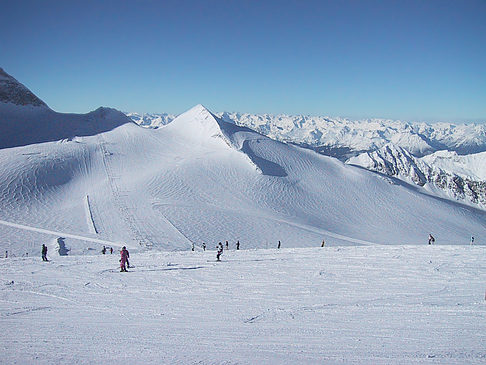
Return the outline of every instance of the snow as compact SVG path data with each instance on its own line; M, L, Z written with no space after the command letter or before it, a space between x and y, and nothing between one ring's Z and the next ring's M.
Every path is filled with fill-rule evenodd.
M130 255L131 268L127 274L117 270L119 254L90 256L53 256L51 262L43 263L39 257L0 259L0 316L2 363L71 364L91 363L182 364L419 364L478 364L486 362L486 305L484 300L486 275L486 259L483 246L444 246L440 245L404 246L365 246L281 249L265 249L236 251L232 240L230 250L223 253L222 262L215 262L215 251L197 252L146 252Z
M478 180L482 181L486 180L486 152L483 152L475 154L471 154L463 156L459 155L455 152L447 151L440 151L423 157L422 160L428 164L446 171L456 174L460 176L469 178L473 180Z
M421 244L430 232L436 233L445 244L456 244L471 235L486 236L485 212L459 204L435 198L397 180L372 173L305 149L272 140L247 128L224 122L199 104L163 128L149 129L121 121L110 117L111 111L100 110L89 114L92 123L106 132L76 136L71 139L0 149L0 220L50 231L54 234L0 225L4 239L0 244L0 250L10 250L18 255L37 252L40 242L63 236L71 254L88 254L101 249L101 244L91 238L142 249L187 250L195 243L241 239L254 249L284 237L292 247L312 247L327 237L332 245L380 243L385 244Z
M478 363L486 361L484 316L486 211L433 196L392 177L383 176L300 147L280 142L215 115L199 104L158 129L142 128L114 109L102 108L87 114L60 114L45 106L20 105L0 101L0 252L8 251L9 258L0 260L0 322L3 363L113 363L117 362L186 364L387 363ZM127 274L118 272L118 255L100 255L101 247L129 247L133 268ZM225 251L222 262L215 262L215 250L204 252L199 248L204 241L210 249L223 241L241 242L243 251ZM25 100L26 88L9 79L17 100ZM40 245L46 244L51 262L40 261ZM379 138L381 124L375 121L377 130L361 136ZM426 246L428 233L435 235L437 245ZM338 126L339 133L346 135L349 126ZM479 246L468 246L472 234ZM304 127L306 118L292 121ZM284 249L274 249L280 239ZM325 238L326 248L318 247ZM194 244L198 252L189 251Z

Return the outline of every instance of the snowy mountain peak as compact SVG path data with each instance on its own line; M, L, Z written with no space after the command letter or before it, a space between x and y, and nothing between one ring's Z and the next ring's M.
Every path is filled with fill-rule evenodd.
M47 105L27 88L7 73L0 67L0 103L11 103L16 105L25 106L29 105L39 107L47 107Z
M170 129L176 129L190 137L198 139L206 137L213 137L222 135L220 120L206 108L203 105L199 104L192 108L177 117L166 127Z

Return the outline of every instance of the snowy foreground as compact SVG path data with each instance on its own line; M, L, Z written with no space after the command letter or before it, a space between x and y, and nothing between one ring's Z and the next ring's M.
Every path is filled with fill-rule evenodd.
M46 264L37 257L0 259L1 282L0 301L1 363L10 364L47 363L156 364L397 364L431 363L456 364L486 363L486 258L484 246L363 246L225 251L222 262L215 262L215 252L145 252L132 254L131 263L134 267L127 273L118 272L118 255L80 256L58 256Z

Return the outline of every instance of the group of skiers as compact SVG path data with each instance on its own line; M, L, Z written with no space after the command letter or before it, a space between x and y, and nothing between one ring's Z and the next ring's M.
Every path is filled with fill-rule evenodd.
M129 253L125 246L123 246L120 252L120 272L127 272L127 268L130 268L129 259ZM221 261L221 256L224 250L222 242L219 242L215 249L217 250L216 259L217 261ZM42 261L48 261L47 256L48 251L47 247L44 243L41 250L42 256ZM428 244L431 245L435 243L435 238L429 233L428 240ZM239 239L236 243L236 250L240 250L240 244ZM470 245L473 245L475 240L474 236L471 236ZM107 249L104 245L102 249L102 254L106 254ZM203 251L206 251L206 243L203 241L202 246ZM281 240L278 241L277 249L281 249ZM229 250L229 242L225 241L226 250ZM323 239L321 247L325 247L325 242ZM111 246L109 249L111 254L113 253L113 249ZM192 251L195 251L195 247L192 243ZM6 252L5 257L8 257L8 252Z
M101 251L102 254L106 254L107 250L106 246L103 246L102 250ZM111 247L109 248L110 254L113 254L113 248Z

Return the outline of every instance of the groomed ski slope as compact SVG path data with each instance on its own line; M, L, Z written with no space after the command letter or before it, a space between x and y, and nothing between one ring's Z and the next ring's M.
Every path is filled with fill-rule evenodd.
M484 364L486 360L486 304L485 300L486 264L485 248L478 246L362 246L253 250L235 251L233 242L230 251L225 251L222 262L215 262L215 252L147 252L131 255L130 260L135 267L122 274L117 267L119 255L75 256L52 257L53 262L42 262L40 257L0 259L0 305L1 353L0 364L86 364L90 363L111 364L371 364Z
M486 234L486 212L421 193L418 189L393 179L342 163L311 151L272 140L253 131L220 120L199 104L161 129L145 129L130 122L116 122L117 113L101 111L99 119L89 116L94 129L111 131L0 150L0 220L11 225L0 224L1 237L0 248L18 256L38 253L42 242L54 249L59 235L42 233L41 229L65 234L65 242L71 254L88 254L101 251L102 241L113 242L114 247L153 248L161 250L188 250L192 245L211 244L226 240L239 240L249 248L262 248L273 245L279 240L285 241L287 247L315 247L324 239L331 245L382 244L423 244L431 232L441 244L465 244L473 234L480 241ZM24 230L13 225L24 225L35 229ZM85 237L77 240L71 236Z

